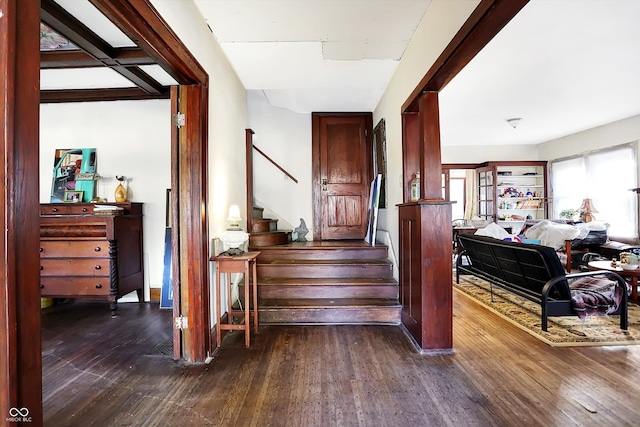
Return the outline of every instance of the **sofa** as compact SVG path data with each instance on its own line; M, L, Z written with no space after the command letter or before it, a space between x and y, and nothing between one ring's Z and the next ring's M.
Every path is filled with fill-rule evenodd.
M591 315L620 315L620 329L627 329L628 320L627 305L629 291L627 283L621 276L612 271L599 271L567 274L554 249L548 246L506 241L484 236L468 234L460 234L457 241L461 250L455 262L457 284L461 275L470 274L490 282L492 291L494 286L498 286L541 305L541 327L543 331L548 331L548 317L559 316L577 316L581 318Z

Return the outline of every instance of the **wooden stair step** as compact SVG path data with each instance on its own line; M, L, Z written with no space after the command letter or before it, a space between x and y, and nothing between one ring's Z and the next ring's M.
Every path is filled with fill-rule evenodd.
M267 299L259 301L259 321L264 324L399 324L401 307L397 299L347 298L343 299L337 298L328 299Z
M291 231L281 230L283 231L275 231L259 233L250 233L249 238L249 248L259 248L265 246L280 245L288 243L290 241L290 237Z
M296 299L300 298L315 299L338 298L398 298L398 285L396 279L388 278L296 278L264 277L259 280L258 293L259 299Z
M251 233L262 233L266 232L277 231L277 226L278 220L272 219L253 219L251 223L252 227Z
M263 218L263 214L264 208L255 206L253 206L251 214L251 218L255 220L257 219L261 219Z
M385 246L346 246L340 245L319 247L305 244L311 242L292 242L287 244L273 247L266 247L260 248L261 253L257 262L290 259L304 260L357 259L388 259L388 248Z
M329 277L333 278L358 277L363 277L367 278L376 277L390 277L393 271L391 263L387 260L348 260L275 260L266 262L262 261L257 264L258 277L297 277L314 278Z

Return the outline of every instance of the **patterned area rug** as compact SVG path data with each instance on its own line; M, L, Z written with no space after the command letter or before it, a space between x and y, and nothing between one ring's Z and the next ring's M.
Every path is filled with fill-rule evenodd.
M460 284L456 284L454 276L453 283L454 290L474 300L496 314L551 346L594 346L617 345L635 345L640 344L640 307L634 303L628 303L629 323L627 331L620 329L619 316L596 316L588 317L583 324L577 316L555 317L549 317L548 332L541 331L541 312L540 305L494 286L494 299L492 303L488 282L473 276L460 276Z

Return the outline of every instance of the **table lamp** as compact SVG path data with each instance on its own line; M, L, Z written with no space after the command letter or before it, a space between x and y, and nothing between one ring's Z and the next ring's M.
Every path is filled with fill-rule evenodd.
M241 219L240 210L238 205L230 205L227 221L229 221L229 226L220 238L224 245L225 251L220 255L231 255L229 256L244 254L244 243L249 239L249 234L243 231L240 225Z
M598 212L593 205L592 199L588 198L584 198L582 204L579 209L580 213L580 219L584 222L590 222L596 219L593 213L598 213Z

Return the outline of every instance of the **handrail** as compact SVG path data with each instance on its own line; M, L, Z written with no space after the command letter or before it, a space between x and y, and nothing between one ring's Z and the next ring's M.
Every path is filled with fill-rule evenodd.
M257 147L254 145L252 145L254 149L280 170L288 177L296 183L298 183L298 180L289 173L261 150Z

